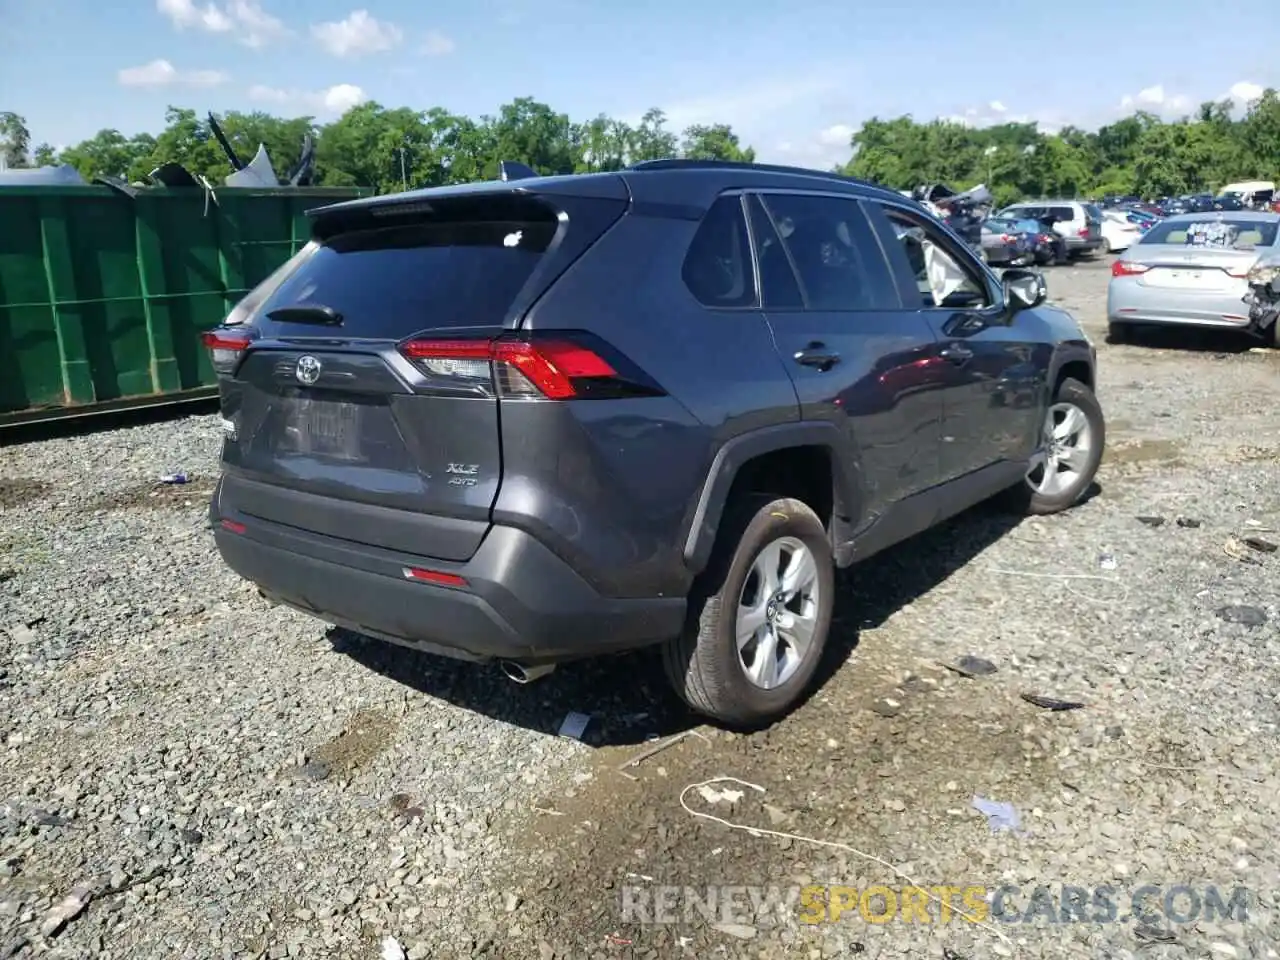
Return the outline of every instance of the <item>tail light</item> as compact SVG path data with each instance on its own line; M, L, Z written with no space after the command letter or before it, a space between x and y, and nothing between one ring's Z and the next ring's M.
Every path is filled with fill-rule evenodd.
M217 374L230 374L234 371L241 357L251 342L248 332L234 331L220 328L201 333L201 342L209 352L212 366Z
M1229 267L1223 269L1229 277L1240 279L1247 278L1251 266L1244 266L1242 267Z
M1150 268L1148 265L1121 260L1117 260L1112 264L1111 271L1112 277L1118 277L1139 275L1147 272Z
M400 344L400 353L438 384L488 392L495 389L504 398L561 400L665 395L661 388L625 358L596 339L575 333L537 336L528 340L415 339Z
M1009 234L1005 233L1007 234L1002 234L1000 238L1003 243L1016 243L1017 239L1016 235Z
M1087 238L1089 235L1089 228L1087 225L1078 231L1078 236L1082 238Z

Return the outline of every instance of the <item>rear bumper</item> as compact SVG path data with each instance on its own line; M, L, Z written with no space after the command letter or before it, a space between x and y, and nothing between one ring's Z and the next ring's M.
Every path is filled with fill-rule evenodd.
M1242 280L1240 293L1200 293L1193 290L1167 289L1143 287L1130 277L1123 281L1113 280L1108 290L1107 313L1109 323L1179 325L1212 328L1248 328L1253 324L1248 315L1250 309L1241 299L1246 288Z
M1068 253L1075 254L1099 251L1103 246L1102 238L1090 239L1069 236L1064 238Z
M509 659L532 663L556 662L646 646L674 637L683 627L686 605L684 597L618 599L600 595L567 564L526 532L503 526L492 527L470 561L455 563L394 553L251 518L236 518L245 528L238 534L221 525L216 492L209 508L216 544L226 565L259 588L266 597L342 627L405 646L462 659ZM442 586L405 578L407 566L463 577L466 586Z

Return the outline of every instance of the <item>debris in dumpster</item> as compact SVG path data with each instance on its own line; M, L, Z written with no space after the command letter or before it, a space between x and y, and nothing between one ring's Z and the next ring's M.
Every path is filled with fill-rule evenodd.
M159 483L170 485L177 485L189 483L189 476L184 472L180 471L178 472L162 475L159 479Z
M1266 623L1268 618L1265 612L1257 607L1245 605L1229 605L1218 609L1216 613L1219 618L1227 622L1239 624L1250 627L1260 626Z
M1003 830L1017 831L1020 827L1019 815L1011 803L990 800L974 794L971 803L972 807L984 815L987 819L992 832L999 832Z
M616 934L608 934L605 938L606 941L612 945L621 946L629 946L633 944L633 940L622 937Z
M1162 525L1166 522L1165 518L1161 516L1138 516L1137 520L1145 525L1153 527L1158 527Z
M565 717L559 729L559 736L580 740L591 720L589 715L576 712L569 712Z
M1025 693L1020 695L1024 701L1047 710L1056 711L1063 711L1081 709L1087 705L1082 702L1068 701Z
M1185 517L1177 517L1176 522L1179 527L1194 529L1202 526L1202 521L1196 519Z
M964 655L954 664L942 664L949 670L970 678L991 675L998 671L996 667L991 661L971 655Z
M398 940L392 936L388 936L382 941L380 954L381 960L406 960L407 955Z
M1118 564L1116 558L1110 554L1104 553L1099 556L1099 564L1101 569L1110 570L1116 569Z
M942 954L942 960L967 960L967 958L955 951L945 947L944 946Z
M1276 544L1261 538L1251 536L1243 539L1243 543L1250 548L1259 552L1270 554L1276 552L1278 548Z

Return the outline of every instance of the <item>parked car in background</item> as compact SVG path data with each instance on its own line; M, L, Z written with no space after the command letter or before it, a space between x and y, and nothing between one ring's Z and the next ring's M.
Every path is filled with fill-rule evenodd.
M1135 243L1142 234L1141 230L1138 225L1129 220L1125 213L1117 211L1104 211L1102 221L1103 251L1107 253L1122 252Z
M1035 262L1039 232L1035 229L1030 230L1020 229L1015 221L1005 219L993 218L983 222L981 240L983 254L988 264L995 266L1021 266Z
M1095 253L1103 248L1104 244L1101 231L1102 219L1101 209L1095 205L1073 200L1025 201L1000 210L997 216L1003 219L1016 219L1031 218L1049 223L1055 231L1064 238L1070 257Z
M1055 231L1051 225L1031 218L1023 219L999 219L1000 223L1009 224L1014 231L1028 234L1033 238L1034 260L1037 265L1060 264L1067 262L1068 256L1066 241Z
M1156 223L1160 221L1161 217L1141 207L1131 207L1121 208L1117 211L1123 214L1128 221L1138 226L1140 230L1144 232Z
M1233 194L1225 194L1213 198L1211 207L1215 210L1232 212L1246 209L1246 204L1241 197Z
M1280 223L1280 213L1245 212L1235 213L1191 214L1168 218L1157 224L1112 265L1112 276L1108 290L1107 313L1111 342L1123 342L1135 324L1164 324L1247 329L1251 325L1244 299L1249 290L1246 276L1259 257L1276 252Z

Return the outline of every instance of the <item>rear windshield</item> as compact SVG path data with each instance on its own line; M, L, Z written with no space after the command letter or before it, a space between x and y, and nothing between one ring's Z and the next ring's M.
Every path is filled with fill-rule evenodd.
M519 219L493 219L444 222L418 222L358 229L325 239L263 303L253 323L302 336L331 333L333 329L305 324L273 324L268 315L279 307L303 304L327 306L343 316L341 333L358 337L399 339L424 329L500 324L555 235L558 222L549 210L544 218L526 213Z
M1162 221L1151 227L1140 242L1144 244L1166 244L1215 247L1230 249L1245 249L1275 245L1279 222L1225 217L1206 217L1202 219L1178 222Z

